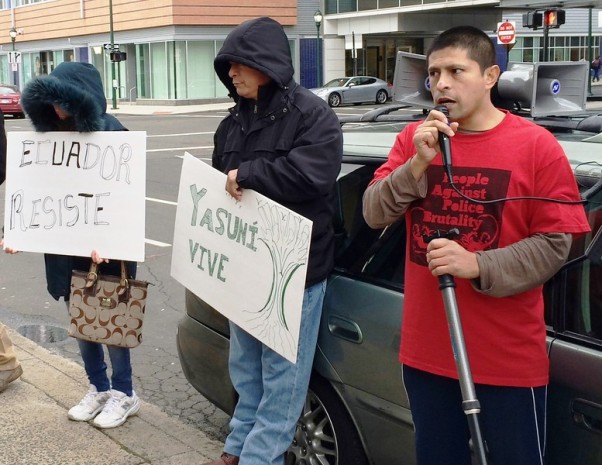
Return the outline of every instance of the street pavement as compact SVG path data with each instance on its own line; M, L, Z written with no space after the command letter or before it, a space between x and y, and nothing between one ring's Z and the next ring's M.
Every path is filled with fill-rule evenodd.
M135 115L159 115L182 114L192 113L204 111L215 111L226 110L234 105L233 101L229 100L227 102L192 105L152 105L118 102L117 108L113 108L111 102L108 103L107 109L107 113L118 115L120 114Z
M121 427L105 430L98 429L88 423L70 421L67 416L67 410L78 402L88 388L86 375L81 365L53 353L9 328L9 333L23 368L24 374L0 394L0 465L140 465L144 464L161 465L198 465L218 457L224 444L209 437L200 430L164 412L158 407L141 399L141 408L138 414L132 417ZM231 102L200 105L151 106L119 103L116 109L109 108L108 113L136 115L182 114L202 111L223 110L231 106ZM602 109L602 101L592 100L587 103L587 109ZM601 89L596 83L596 90Z
M87 380L83 367L76 363L51 352L9 328L9 334L23 368L23 375L7 387L0 395L0 465L199 465L220 456L223 444L209 438L200 430L164 413L160 408L141 400L141 407L138 414L129 418L123 426L113 429L99 430L90 423L70 421L67 416L68 409L79 401L88 388Z
M83 366L46 349L41 345L13 330L7 328L23 370L23 375L0 393L0 465L140 465L144 464L161 465L199 465L219 457L222 451L223 443L212 438L196 427L165 412L158 406L141 399L141 407L138 414L128 419L124 425L114 429L101 430L85 422L75 422L68 419L67 410L78 402L88 389L87 378ZM157 106L119 104L117 109L112 109L109 101L108 113L135 115L160 115L222 110L232 106L231 102L221 104Z

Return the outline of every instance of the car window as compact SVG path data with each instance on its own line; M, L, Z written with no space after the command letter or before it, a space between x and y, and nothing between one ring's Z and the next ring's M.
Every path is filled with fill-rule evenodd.
M377 280L383 284L395 287L401 287L403 283L406 235L405 224L403 219L384 229L372 229L365 222L362 211L362 199L364 191L374 174L375 166L363 166L353 171L340 179L337 184L337 193L335 229L337 240L336 266L339 272L353 275L359 279Z
M566 269L555 279L555 286L550 286L546 295L548 303L546 307L546 322L560 332L584 336L594 342L602 343L602 267L588 259L580 260L595 234L602 225L602 192L598 192L586 205L587 216L592 232L574 238Z
M338 78L340 79L335 79L330 81L323 86L325 87L340 87L344 86L347 81L347 78Z
M0 85L0 94L13 94L17 92L13 89L8 87L1 87Z
M376 81L376 79L374 78L365 78L362 84L366 85L370 84L374 84Z

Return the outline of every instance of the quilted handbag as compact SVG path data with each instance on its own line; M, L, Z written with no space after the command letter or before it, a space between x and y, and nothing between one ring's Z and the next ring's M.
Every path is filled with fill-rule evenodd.
M147 295L148 282L127 278L125 263L121 260L121 276L103 275L97 275L97 264L93 262L88 273L81 271L73 270L71 280L69 312L71 319L68 334L73 337L103 344L131 348L138 346L142 340L142 331Z

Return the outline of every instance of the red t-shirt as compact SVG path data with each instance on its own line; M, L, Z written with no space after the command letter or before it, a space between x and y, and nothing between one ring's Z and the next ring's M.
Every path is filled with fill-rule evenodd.
M462 198L452 190L438 155L427 170L428 190L426 198L412 203L406 214L408 239L405 274L405 287L400 362L437 375L458 378L439 283L428 269L425 257L427 243L422 239L437 230L459 229L460 234L454 239L471 252L505 247L534 234L555 232L580 233L590 231L583 206L528 200L518 200L489 204L476 204ZM578 189L566 155L551 133L524 118L508 113L502 122L492 130L475 134L458 133L451 139L453 184L467 196L481 200L497 199L507 197L532 196L571 200L579 200ZM455 291L473 378L476 383L507 386L531 387L547 384L549 368L546 350L542 287L504 298L489 297L475 291L468 280L457 278ZM374 180L382 179L416 153L412 139L418 123L410 124L398 135L387 162L376 171Z

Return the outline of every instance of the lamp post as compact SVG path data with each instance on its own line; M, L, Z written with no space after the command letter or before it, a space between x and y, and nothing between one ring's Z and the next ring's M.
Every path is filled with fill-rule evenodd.
M115 63L111 58L111 72L112 80L111 84L112 88L112 109L117 109L117 99L116 76L116 67ZM109 4L110 38L110 56L114 50L114 39L113 16L113 9L112 0L109 0Z
M320 48L321 50L320 43L320 28L323 18L323 16L320 10L317 10L314 14L314 20L316 25L317 31L317 41L316 54L316 58L317 78L316 87L321 87L321 57Z
M16 48L15 45L16 38L19 33L14 26L12 26L9 32L12 44L12 51L14 52ZM13 83L16 87L17 84L16 80L17 82L16 69L15 71L16 64L12 62L13 76Z

